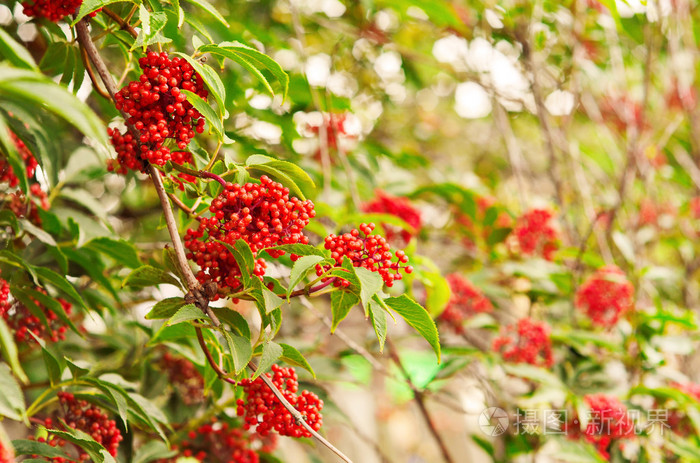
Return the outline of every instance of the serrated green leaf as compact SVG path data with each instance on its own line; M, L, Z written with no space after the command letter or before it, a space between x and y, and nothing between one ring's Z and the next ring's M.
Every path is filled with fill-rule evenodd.
M12 333L2 317L0 317L0 351L3 359L9 362L12 371L21 382L27 384L29 380L24 371L18 357L18 351Z
M7 60L15 66L33 70L39 70L29 51L19 43L12 38L5 30L0 28L0 55L4 56Z
M14 448L16 455L34 455L52 458L62 458L69 459L69 457L63 452L57 448L45 443L34 440L17 439L12 441L12 445ZM41 462L46 460L37 460Z
M149 463L155 460L166 459L172 458L179 453L175 450L169 450L165 443L158 441L151 440L138 447L133 458L133 463Z
M315 190L315 184L308 173L295 164L289 162L278 160L268 156L258 154L250 156L246 159L246 166L250 168L259 170L275 178L290 189L290 191L303 200Z
M326 250L320 249L310 245L302 244L288 244L286 245L281 245L267 248L260 251L261 252L268 250L277 250L284 251L291 254L295 254L301 256L308 256L312 255L315 256L328 257L330 256L330 252Z
M207 316L198 308L193 304L187 304L179 309L166 323L166 325L171 326L189 321L203 319Z
M84 450L90 457L94 463L116 463L116 462L109 452L89 435L83 431L66 426L66 430L50 429L49 432L60 438L72 443Z
M115 260L115 261L123 264L130 268L137 268L141 265L136 248L129 242L125 240L117 240L106 237L101 237L93 239L84 245L85 248L91 249L108 256Z
M266 341L262 346L261 359L252 378L253 379L268 371L275 362L281 357L284 352L282 346L272 341Z
M298 283L304 279L310 270L314 269L316 265L325 260L325 257L312 255L310 256L304 256L299 258L293 265L290 275L290 280L289 287L287 291L287 296L289 296Z
M29 220L24 219L20 219L20 223L24 231L31 235L35 237L41 242L50 246L56 247L57 246L56 242L52 236L47 232L31 223Z
M159 42L162 43L169 40L157 39L157 37L167 23L167 16L165 12L161 11L149 11L142 5L139 6L139 18L141 25L139 33L130 50L133 51L139 47L143 47L144 51L148 45Z
M162 319L169 318L175 315L185 304L184 298L180 297L173 297L164 299L155 304L151 310L145 315L145 319L151 320L154 319Z
M226 307L217 308L211 307L212 310L219 319L224 322L229 324L239 335L249 340L251 339L250 329L247 321L240 313Z
M334 332L341 321L346 318L349 312L356 304L360 302L360 298L355 294L349 291L339 290L331 292L331 302L332 320L331 333Z
M34 268L23 259L19 256L11 252L3 249L0 253L0 262L25 270L30 274L33 280L36 284L40 284L38 278Z
M224 137L223 123L220 116L216 114L210 105L202 98L198 95L187 90L182 90L182 93L186 95L187 99L192 105L206 120L214 131L219 141L223 141Z
M0 416L4 416L12 420L21 421L25 419L26 408L22 391L9 366L5 362L0 362L0 391L3 391L0 395Z
M279 343L283 350L281 357L281 360L291 365L296 366L303 368L309 372L315 380L316 376L311 366L304 356L294 347L290 345L283 343Z
M371 322L379 343L380 351L382 353L386 339L387 333L387 313L382 304L377 301L378 297L376 294L370 301L368 307L370 323Z
M210 3L206 0L184 0L201 8L209 13L225 26L229 27L228 23L219 11Z
M155 286L161 284L171 284L178 287L181 287L181 283L168 273L162 270L149 265L144 265L132 271L127 277L122 284L122 286L143 287Z
M384 283L382 277L377 272L373 272L363 267L353 267L356 276L360 284L360 297L363 307L365 310L365 315L368 316L368 305L372 297L382 289Z
M197 60L184 53L176 52L174 54L186 60L202 78L210 93L217 102L220 119L226 120L229 116L229 113L225 105L226 97L226 89L219 75L209 66L201 63Z
M81 5L80 9L77 16L71 24L73 26L84 17L89 14L105 6L115 3L123 2L136 3L130 0L84 0Z
M267 70L272 73L283 89L283 97L286 98L289 84L289 77L279 64L271 58L257 50L239 42L223 42L217 45L211 44L201 47L198 51L202 53L211 53L223 56L236 62L253 74L265 87L272 96L274 92L267 79L260 71Z
M425 339L432 347L437 357L438 363L440 362L441 356L439 337L436 325L428 313L424 308L404 294L398 297L390 297L383 300L383 303L396 312Z
M245 368L252 357L253 351L250 340L238 335L230 333L227 331L223 331L225 337L227 342L233 363L235 373L238 374Z
M85 310L88 310L83 299L68 280L54 271L44 267L39 267L37 266L32 268L36 273L39 279L50 284L65 294L71 300L79 305Z

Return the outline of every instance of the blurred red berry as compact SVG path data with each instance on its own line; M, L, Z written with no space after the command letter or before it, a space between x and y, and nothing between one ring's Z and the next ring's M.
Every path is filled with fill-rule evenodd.
M525 255L533 255L538 254L547 260L553 260L554 253L558 248L558 233L552 223L553 215L551 211L544 209L534 209L522 215L519 219L515 227L511 234L521 253Z
M504 360L516 363L526 363L537 366L550 367L554 364L548 325L543 322L537 322L528 318L524 318L518 321L516 325L512 325L505 328L500 336L494 339L493 344L493 350L501 354Z
M633 307L634 286L626 279L624 272L615 266L607 266L601 268L588 278L579 288L576 295L576 307L585 312L593 324L602 327L610 327L616 324L620 317Z
M450 287L451 295L449 301L445 309L441 314L439 319L451 327L457 333L461 333L465 330L462 325L464 320L477 313L484 313L493 311L493 307L489 299L484 296L470 281L458 274L450 274L445 277Z
M602 394L593 394L584 396L584 401L589 408L588 421L583 433L577 423L581 422L577 417L569 428L569 438L576 438L582 437L595 446L600 454L604 459L609 460L611 444L617 440L632 437L635 433L635 424L631 418L625 405L616 398Z
M362 205L362 211L370 213L380 213L393 215L401 219L413 228L413 232L405 229L400 229L387 224L382 224L386 232L386 238L391 242L398 234L404 242L409 242L413 235L419 231L421 227L421 217L420 213L410 202L407 198L392 196L378 189L375 193L375 199Z

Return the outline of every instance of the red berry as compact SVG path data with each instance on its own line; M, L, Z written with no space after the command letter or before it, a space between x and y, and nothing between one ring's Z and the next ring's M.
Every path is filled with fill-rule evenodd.
M493 340L493 350L500 353L505 360L517 363L527 363L538 366L551 367L554 363L552 354L551 343L549 336L549 328L547 324L543 322L536 322L528 318L522 318L516 325L512 325L505 328L500 336Z

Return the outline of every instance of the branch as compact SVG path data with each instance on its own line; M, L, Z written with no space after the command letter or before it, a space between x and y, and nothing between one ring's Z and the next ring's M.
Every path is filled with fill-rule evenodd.
M109 9L103 6L102 12L106 15L113 20L119 24L121 29L127 31L132 37L137 38L138 34L134 28L130 24L115 13Z
M202 289L188 264L173 212L159 172L153 165L149 165L149 171L160 200L166 223L174 248L177 261L185 277L187 285L190 290L190 296L196 300L198 306L210 317L213 324L218 327L221 323L208 305L208 300L203 294ZM76 26L77 33L79 42L96 68L99 75L113 100L117 90L116 84L91 39L88 27L88 19L84 18ZM292 415L298 423L308 431L320 442L339 457L346 463L353 463L350 459L309 426L298 411L286 400L282 394L264 373L261 378L283 405ZM214 359L207 347L200 328L196 327L197 337L208 361L219 377L229 383L236 384L235 380L229 378ZM255 371L256 367L250 362L249 367ZM122 113L126 122L128 118L127 114ZM136 130L127 123L130 131Z
M455 463L448 451L445 443L435 427L425 404L425 397L423 391L419 390L413 383L408 373L405 369L398 355L396 348L391 340L387 337L386 341L391 358L397 366L405 378L408 385L411 389L415 400L430 432L434 438L439 448L445 462L450 463Z

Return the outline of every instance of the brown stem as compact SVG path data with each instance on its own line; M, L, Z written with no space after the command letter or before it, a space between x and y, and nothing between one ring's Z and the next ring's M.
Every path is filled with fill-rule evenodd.
M386 342L390 356L401 372L412 392L416 402L427 426L438 446L445 462L450 463L455 463L448 451L445 443L435 427L425 404L425 396L423 392L415 386L408 373L405 369L398 355L398 351L391 340L387 338Z
M80 48L82 61L85 68L92 83L94 90L100 95L104 98L109 100L110 96L99 84L92 68L88 59L85 49L81 46Z
M178 197L171 193L168 194L168 195L170 199L177 207L190 216L193 216L194 214L193 210L184 204Z
M208 315L215 326L220 326L221 323L208 305L208 300L203 294L202 289L188 264L172 210L158 170L153 165L149 165L150 174L161 202L166 224L172 240L177 261L184 275L192 296L196 301L198 306ZM96 67L99 75L113 100L116 92L116 85L90 37L87 17L79 22L76 26L79 41L86 51L87 55ZM316 439L347 463L353 462L306 423L300 413L286 400L282 394L267 376L263 374L261 378L288 411L292 414L299 424L309 431ZM220 378L227 382L235 384L235 381L227 377L225 373L214 360L204 341L200 328L196 328L198 340L210 364ZM256 367L250 362L249 367L255 371Z
M118 23L121 29L127 31L132 37L137 38L138 34L134 28L130 24L115 13L109 9L103 6L102 12L106 15L113 20Z

